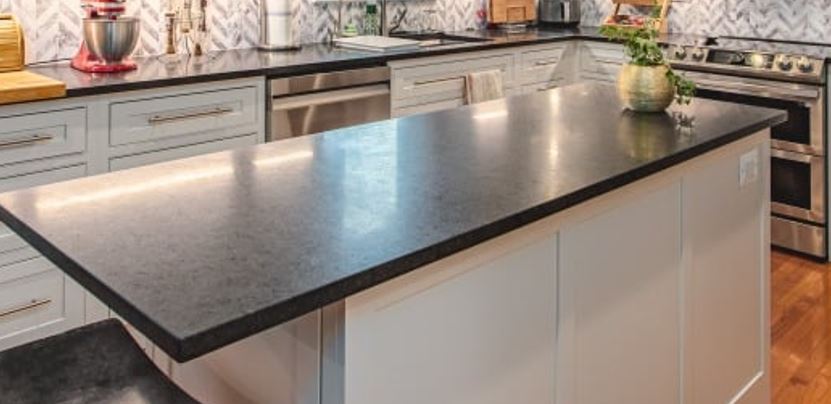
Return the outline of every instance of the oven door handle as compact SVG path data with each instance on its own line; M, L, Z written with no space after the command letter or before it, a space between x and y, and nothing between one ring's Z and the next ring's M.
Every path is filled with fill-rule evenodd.
M823 157L815 156L807 154L799 153L777 149L771 149L771 156L774 157L786 160L809 164L811 163L816 164L823 163Z
M817 102L821 95L819 89L783 89L772 87L767 87L760 85L734 82L728 83L698 78L691 78L699 89L762 97L769 98L777 98L804 103L807 107Z

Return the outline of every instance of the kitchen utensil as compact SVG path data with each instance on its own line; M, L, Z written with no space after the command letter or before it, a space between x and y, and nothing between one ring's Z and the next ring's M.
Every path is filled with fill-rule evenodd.
M299 45L293 36L291 27L292 15L289 0L262 0L260 6L260 39L259 48L263 50L274 51L299 49Z
M102 73L122 72L136 69L137 65L128 58L137 44L140 32L140 24L138 19L122 16L125 12L125 0L80 0L86 16L83 21L84 40L77 55L72 59L71 67L85 72Z
M140 22L138 19L129 17L121 17L117 19L84 19L83 24L85 41L91 53L108 64L116 64L122 61L132 53L136 46L138 41L140 29Z
M357 37L341 38L335 39L336 45L345 48L368 51L384 52L391 51L416 50L420 48L420 42L416 40L392 37L378 36L355 36Z
M566 26L575 26L579 24L581 17L581 7L580 0L539 0L539 13L538 13L540 25L545 26L561 27Z
M15 71L22 70L25 60L25 41L22 29L16 17L10 14L0 14L0 72Z

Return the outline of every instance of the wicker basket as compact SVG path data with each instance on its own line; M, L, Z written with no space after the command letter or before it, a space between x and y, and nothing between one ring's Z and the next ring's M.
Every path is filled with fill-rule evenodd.
M17 71L22 70L25 62L25 41L23 31L16 17L10 14L0 14L0 72Z

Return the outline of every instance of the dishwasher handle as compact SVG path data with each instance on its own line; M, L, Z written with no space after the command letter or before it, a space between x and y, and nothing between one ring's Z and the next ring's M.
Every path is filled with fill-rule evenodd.
M390 88L388 84L376 84L378 85L364 86L346 89L279 98L272 99L272 111L283 111L345 102L390 95Z

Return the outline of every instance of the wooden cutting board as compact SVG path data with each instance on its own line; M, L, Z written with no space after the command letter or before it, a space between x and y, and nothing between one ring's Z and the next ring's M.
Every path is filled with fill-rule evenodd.
M66 94L66 86L63 82L41 75L25 71L10 72L0 73L0 104L5 104L46 99L64 97Z
M489 22L494 24L515 23L527 22L536 20L537 16L537 10L535 0L490 0L489 15Z

